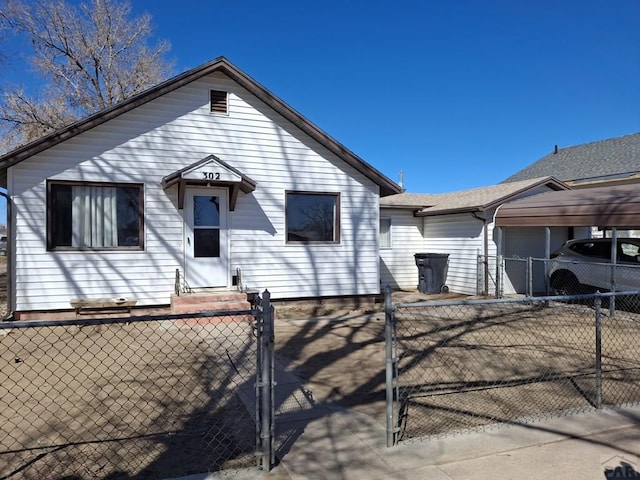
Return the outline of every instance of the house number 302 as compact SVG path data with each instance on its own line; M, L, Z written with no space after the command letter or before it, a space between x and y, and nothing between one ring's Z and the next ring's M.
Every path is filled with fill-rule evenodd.
M202 172L204 179L209 180L219 180L220 178L220 173L218 172Z

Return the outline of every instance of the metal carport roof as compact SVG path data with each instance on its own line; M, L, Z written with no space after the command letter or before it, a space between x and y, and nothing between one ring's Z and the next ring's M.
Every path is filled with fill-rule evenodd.
M541 226L545 227L566 226L631 227L640 227L640 184L624 185L548 192L528 197L503 204L496 213L495 220L495 226L499 227L518 226Z

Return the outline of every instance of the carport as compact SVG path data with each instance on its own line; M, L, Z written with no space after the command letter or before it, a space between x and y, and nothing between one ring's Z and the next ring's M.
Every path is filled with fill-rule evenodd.
M504 227L542 227L546 229L546 238L545 257L550 258L551 227L598 227L611 230L611 238L617 238L617 229L631 229L640 227L640 183L623 185L547 192L506 203L500 206L494 215L498 256L502 256L504 251L503 232ZM615 240L612 244L612 263L616 263Z

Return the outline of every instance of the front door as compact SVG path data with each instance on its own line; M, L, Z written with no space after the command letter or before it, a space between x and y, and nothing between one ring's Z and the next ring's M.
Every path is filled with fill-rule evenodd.
M185 193L184 211L185 215L185 236L184 240L185 254L185 276L188 286L194 288L227 286L228 278L227 213L227 190L211 188L188 188Z

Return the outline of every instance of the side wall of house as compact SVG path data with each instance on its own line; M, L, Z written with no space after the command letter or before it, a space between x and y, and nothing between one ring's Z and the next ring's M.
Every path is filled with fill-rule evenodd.
M175 270L184 268L182 211L177 208L177 187L163 190L160 184L163 177L213 154L253 179L258 187L250 194L239 194L235 211L229 213L230 278L237 267L242 269L244 286L261 289L268 288L274 298L377 294L379 290L378 235L379 207L378 186L305 135L227 77L217 74L194 82L22 162L9 170L9 190L14 202L16 245L15 256L15 290L11 303L15 310L68 309L70 299L76 297L136 297L139 305L168 304L174 288ZM145 250L137 252L49 252L46 247L46 183L47 179L144 183L145 221ZM285 243L285 193L290 190L340 193L340 242L335 244L302 245ZM230 91L228 115L210 114L209 109L209 89Z
M414 253L444 253L449 254L446 283L451 292L472 295L476 295L478 288L478 254L484 254L484 242L483 223L469 214L448 215L427 217L414 217L413 211L381 208L381 217L391 218L392 249L380 249L380 260L381 282L383 286L388 284L397 289L416 290L418 282L418 269L415 263ZM492 223L488 223L489 255L495 255L496 251L492 238Z
M425 245L425 251L432 253L444 253L449 254L449 259L446 282L450 292L471 295L477 294L478 288L478 255L484 254L484 223L469 214L452 215L433 216L424 218ZM495 255L495 246L494 242L489 242L490 255ZM491 223L488 230L491 236Z
M414 254L424 252L424 240L422 231L423 219L415 217L412 210L387 209L381 208L381 218L389 218L391 222L390 228L391 236L391 248L380 248L380 280L382 286L390 285L393 289L414 290L418 283L418 269L415 262Z

